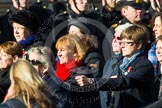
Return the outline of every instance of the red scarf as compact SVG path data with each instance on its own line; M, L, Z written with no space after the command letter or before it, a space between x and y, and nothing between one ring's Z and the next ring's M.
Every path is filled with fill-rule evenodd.
M60 61L58 61L57 66L57 70L55 74L57 77L64 81L68 79L70 76L70 74L71 70L81 66L82 64L82 62L76 61L74 60L66 64L60 64Z

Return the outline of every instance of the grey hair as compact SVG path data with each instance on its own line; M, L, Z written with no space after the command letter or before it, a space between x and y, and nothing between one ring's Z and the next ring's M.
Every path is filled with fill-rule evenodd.
M124 23L126 24L119 25L119 26L115 28L115 31L121 30L122 31L129 27L133 25L134 24L128 23Z
M27 54L30 55L30 53L36 53L40 55L40 60L38 60L42 63L44 64L42 65L48 65L50 69L51 67L53 70L53 68L55 61L54 55L51 49L47 47L43 46L38 46L36 47L32 47L32 48L28 50Z

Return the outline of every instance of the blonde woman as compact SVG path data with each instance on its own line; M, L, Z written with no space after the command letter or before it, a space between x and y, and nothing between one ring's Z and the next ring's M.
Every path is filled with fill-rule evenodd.
M46 89L46 85L43 80L35 69L28 61L24 60L19 60L11 66L10 72L10 76L11 84L5 99L3 105L7 105L10 108L31 108L35 107L44 108L53 108L52 103L51 105L51 100L50 96L47 92Z
M82 92L78 90L72 90L72 88L76 88L79 87L76 82L75 80L75 76L82 74L93 77L93 74L91 70L87 67L83 65L83 60L87 52L87 49L85 45L80 39L80 38L75 35L68 34L59 38L56 44L57 54L59 61L57 62L56 71L54 75L56 78L59 84L58 85L60 84L60 89L58 86L57 93L60 93L62 96L69 104L63 107L64 108L100 108L99 97L98 99L99 95L98 92L91 90ZM62 92L62 95L61 93L59 92Z
M62 37L57 41L56 46L57 51L57 55L59 59L58 63L57 61L57 67L56 65L57 70L55 74L55 75L63 81L65 81L69 79L71 75L70 76L71 72L72 69L76 69L78 67L82 66L82 60L84 59L86 52L87 51L85 46L81 41L80 39L73 35L69 34L67 35L66 35Z

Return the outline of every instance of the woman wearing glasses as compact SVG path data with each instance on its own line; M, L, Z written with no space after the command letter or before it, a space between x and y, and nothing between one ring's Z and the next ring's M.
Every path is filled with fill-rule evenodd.
M154 85L154 72L152 64L150 63L148 59L144 56L143 51L148 42L149 36L147 29L142 26L138 25L134 25L127 28L122 32L120 36L121 40L120 44L122 49L122 55L125 57L115 65L118 69L117 75L110 79L106 77L101 78L100 80L92 78L88 78L83 75L79 76L75 78L79 85L81 86L88 85L90 81L98 85L101 91L102 90L115 91L115 93L114 108L139 108L150 103L151 103L157 99L157 98L154 92L155 90L153 83ZM102 85L99 85L101 84L97 82L99 81L103 81Z
M54 62L54 57L52 52L50 48L42 46L37 46L39 47L33 47L30 49L29 49L27 54L28 56L28 61L30 62L40 75L47 84L48 88L47 89L49 93L53 96L55 106L58 108L63 108L63 107L65 104L65 102L60 99L58 99L58 98L60 94L61 93L56 93L56 91L57 87L58 89L57 84L54 77L54 70L53 66Z
M42 77L46 82L48 86L48 90L52 95L55 100L54 102L57 108L70 108L74 105L79 105L77 106L78 108L80 104L82 108L83 108L81 104L85 104L83 103L73 102L76 101L80 101L80 99L81 98L82 101L82 96L79 98L76 98L78 96L71 95L73 93L68 89L72 89L69 87L70 88L65 88L65 87L73 84L76 83L74 77L75 73L76 74L75 70L82 66L82 59L84 58L86 51L85 45L82 43L78 37L71 35L67 35L62 37L57 41L56 46L58 53L57 53L59 60L57 63L56 69L55 73L52 67L53 59L51 59L51 53L49 53L49 49L39 46L41 47L35 47L31 48L28 52L28 59L33 66L35 67ZM62 83L66 84L65 85L61 85L60 82ZM76 97L74 98L76 99L71 99L74 97L72 96ZM78 95L77 91L76 94ZM67 84L68 82L68 85L66 85Z
M27 55L28 53L28 60L36 69L41 75L42 76L43 76L48 72L53 72L54 68L53 70L54 58L54 56L50 48L42 46L38 46L36 47L32 47L32 48L28 50Z

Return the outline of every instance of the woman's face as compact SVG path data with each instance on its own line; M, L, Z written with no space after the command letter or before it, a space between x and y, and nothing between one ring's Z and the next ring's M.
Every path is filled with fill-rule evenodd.
M124 56L126 57L129 58L138 51L139 51L139 49L137 45L134 40L130 40L125 38L123 39L122 39L120 43L122 50L123 57Z
M29 29L24 26L17 23L13 22L14 36L17 42L21 42L19 41L24 40L29 36L30 36L31 32Z
M120 54L121 53L121 49L120 42L121 42L120 37L121 31L115 31L115 32L112 42L112 49L115 55L116 54Z
M58 49L57 53L58 59L59 57L60 64L66 64L73 60L75 60L75 55L74 51L65 47L62 47Z
M13 64L14 57L13 59L12 55L10 55L3 51L3 50L4 49L0 50L0 69L8 68L10 66L11 66L12 62Z
M162 63L162 41L160 40L159 40L156 45L156 55L158 59L158 60L160 63L161 65Z
M41 67L40 56L38 53L31 52L29 55L28 61L29 59L29 61L38 72L42 73L42 71L43 71Z
M69 34L73 34L79 36L80 39L85 39L85 36L81 31L79 27L72 25L71 25L69 29Z
M162 22L160 18L160 16L156 17L156 18L154 22L154 27L153 28L154 34L156 38L161 35L162 35Z

